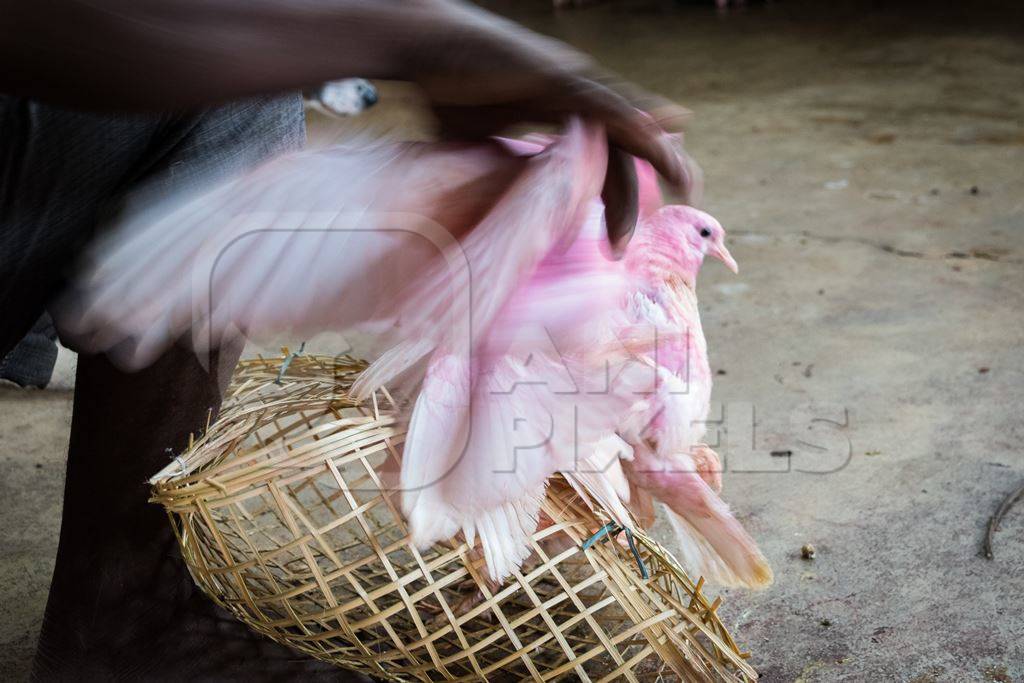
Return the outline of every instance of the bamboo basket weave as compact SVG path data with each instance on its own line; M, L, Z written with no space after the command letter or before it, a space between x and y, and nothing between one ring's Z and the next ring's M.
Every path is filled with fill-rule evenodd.
M152 500L165 507L195 582L216 602L258 632L308 655L383 679L396 681L559 680L606 681L750 681L758 678L717 616L720 599L709 600L663 548L643 533L636 534L637 547L651 579L644 579L628 546L609 539L582 550L580 546L609 520L595 514L560 477L552 478L542 510L554 523L533 535L536 558L492 592L480 554L457 540L422 551L411 544L394 496L383 491L379 466L390 456L399 456L404 432L393 397L384 389L361 406L347 392L365 364L349 357L289 356L287 360L246 360L237 369L219 418L181 455L153 478ZM556 533L569 537L554 557L546 554Z

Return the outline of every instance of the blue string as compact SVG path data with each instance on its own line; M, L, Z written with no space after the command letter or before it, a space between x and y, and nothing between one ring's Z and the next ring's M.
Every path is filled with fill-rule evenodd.
M635 542L634 537L630 529L618 526L615 522L609 522L598 530L581 545L582 550L587 550L599 541L608 536L615 536L622 531L625 531L627 540L629 547L643 579L649 579L650 575L643 561Z
M601 528L581 545L583 550L588 549L596 543L596 542L615 530L618 526L613 522L609 522Z
M282 385L283 378L293 359L297 357L303 353L306 341L303 341L300 345L298 351L289 354L283 362L274 384Z
M631 551L640 571L642 578L646 580L650 578L647 568L643 562L635 543L633 535L630 529L626 528L625 531L628 543Z

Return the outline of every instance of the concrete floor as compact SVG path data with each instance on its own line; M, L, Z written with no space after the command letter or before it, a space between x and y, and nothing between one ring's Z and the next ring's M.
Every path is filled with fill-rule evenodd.
M933 2L916 11L886 9L877 3L780 3L718 18L712 11L650 3L604 5L553 16L545 5L514 6L510 15L570 41L621 73L694 109L687 145L707 171L706 207L725 224L741 275L709 263L699 287L722 411L717 437L728 462L724 493L768 555L776 572L776 585L758 594L726 590L722 612L767 681L1024 681L1024 505L1009 514L996 538L995 560L978 557L986 521L1002 497L1023 481L1024 371L1024 34L1019 16L960 5L947 17ZM71 393L1 390L0 395L0 598L6 617L0 624L0 671L14 681L26 677L55 551ZM418 120L398 94L362 122L405 131ZM805 542L817 547L815 560L800 559Z

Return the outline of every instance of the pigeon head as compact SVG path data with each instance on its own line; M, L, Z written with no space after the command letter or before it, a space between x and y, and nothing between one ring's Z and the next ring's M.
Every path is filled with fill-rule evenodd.
M709 255L720 260L733 272L738 272L738 266L725 245L725 230L715 218L704 212L688 206L674 205L662 209L680 240L682 249L692 256L699 256L699 261L703 262L703 257Z
M695 282L697 274L706 256L711 256L720 260L733 272L738 272L738 266L725 245L725 231L719 222L709 214L685 205L668 205L661 208L647 220L647 230L640 233L642 241L647 242L647 249L636 249L640 253L644 253L648 266L660 270L668 269L682 276L691 284Z

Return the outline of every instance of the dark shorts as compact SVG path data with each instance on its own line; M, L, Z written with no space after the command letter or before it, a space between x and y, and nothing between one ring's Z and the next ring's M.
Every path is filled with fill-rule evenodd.
M186 115L104 115L69 111L28 100L0 95L0 360L29 331L64 284L74 264L98 231L135 192L172 190L242 170L275 153L300 147L306 139L302 103L298 96L252 99Z

